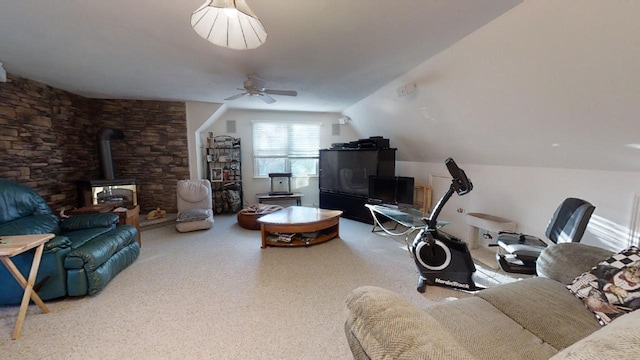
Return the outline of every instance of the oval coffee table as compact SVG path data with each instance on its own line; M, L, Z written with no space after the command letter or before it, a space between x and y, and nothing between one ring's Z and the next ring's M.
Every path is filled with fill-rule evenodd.
M257 220L261 225L262 245L263 250L267 246L284 246L288 247L299 246L307 246L320 243L325 242L339 236L339 218L343 212L339 210L329 210L306 207L292 206L261 217Z

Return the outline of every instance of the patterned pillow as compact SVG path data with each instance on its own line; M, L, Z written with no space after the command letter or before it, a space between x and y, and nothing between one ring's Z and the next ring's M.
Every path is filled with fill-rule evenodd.
M599 263L595 267L579 276L567 287L573 294L582 300L587 308L593 312L601 325L606 325L619 316L640 308L640 248L633 246L618 253Z
M191 209L189 210L185 210L178 213L177 217L176 222L186 222L199 221L206 220L211 214L211 210L203 209Z

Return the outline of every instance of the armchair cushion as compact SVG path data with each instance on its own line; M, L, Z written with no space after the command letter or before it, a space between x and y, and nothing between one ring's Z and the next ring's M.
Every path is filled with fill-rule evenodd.
M4 223L33 215L51 215L52 213L49 207L42 197L36 192L28 186L5 179L0 179L0 189L3 189L0 193L0 223Z
M103 228L103 231L90 235L84 234L80 238L85 238L90 237L90 241L83 241L81 245L74 244L74 248L66 257L64 263L65 268L70 269L84 269L90 271L94 270L107 261L112 256L123 248L134 242L137 235L135 228L131 226L121 226L112 230Z
M58 224L58 219L54 215L48 214L40 214L36 215L31 215L24 217L15 219L11 221L0 224L0 235L19 235L38 234L47 233L60 234L61 230Z
M96 238L101 235L109 232L115 228L115 225L110 227L88 228L65 233L65 236L69 239L71 248L75 249L83 245L88 242L92 241Z
M104 288L109 281L128 266L134 262L139 255L140 248L136 240L137 236L137 229L130 225L121 225L110 231L101 235L79 247L71 250L65 259L64 266L67 270L68 296L94 295Z
M44 251L56 252L60 250L61 249L65 249L70 247L71 245L71 241L68 237L64 236L57 236L45 243Z
M97 214L83 214L75 215L70 218L65 219L60 222L60 227L64 232L101 227L111 227L119 222L119 216L113 213L101 213Z

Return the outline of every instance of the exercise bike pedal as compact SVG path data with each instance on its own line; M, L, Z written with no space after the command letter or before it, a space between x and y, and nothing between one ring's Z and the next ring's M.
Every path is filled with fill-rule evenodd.
M427 283L427 279L421 276L420 276L418 280L417 287L417 291L420 293L424 293L426 290Z

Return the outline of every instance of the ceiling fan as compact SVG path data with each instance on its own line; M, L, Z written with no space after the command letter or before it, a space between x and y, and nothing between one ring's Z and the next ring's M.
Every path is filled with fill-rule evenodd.
M237 89L243 91L242 93L223 99L226 100L234 100L246 95L254 96L258 97L266 103L269 104L276 102L276 98L275 100L271 95L297 96L297 92L290 90L281 90L267 89L264 87L265 81L254 74L248 75L248 79L244 81L244 87Z

